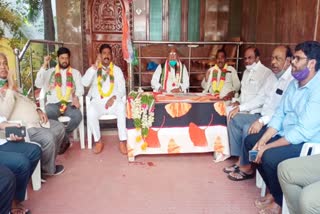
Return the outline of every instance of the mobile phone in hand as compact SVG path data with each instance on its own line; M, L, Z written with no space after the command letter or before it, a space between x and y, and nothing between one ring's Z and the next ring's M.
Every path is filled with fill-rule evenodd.
M26 128L25 126L15 127L17 126L13 126L11 127L6 127L5 130L5 134L6 138L10 138L11 133L12 134L19 137L25 137L26 135Z
M256 160L257 155L258 151L256 150L250 150L249 153L249 161L252 162Z

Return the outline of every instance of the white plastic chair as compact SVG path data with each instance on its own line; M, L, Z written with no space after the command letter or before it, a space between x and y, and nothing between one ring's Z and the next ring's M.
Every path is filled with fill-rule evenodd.
M308 156L308 152L310 151L310 155L320 154L320 143L305 143L303 146L302 151L301 149L300 157ZM282 213L283 214L290 214L286 203L285 197L283 196Z
M88 145L88 149L92 149L92 133L88 125L88 122L87 123L87 135ZM103 115L98 119L101 120L112 120L117 119L116 115L109 114L107 115ZM86 97L86 111L87 113L91 102L91 97L87 96ZM125 103L126 101L126 96L122 97L122 99ZM88 121L88 117L87 120Z
M261 192L260 193L261 197L264 197L266 193L266 185L264 181L263 180L263 179L258 170L256 170L256 186L259 188L261 188Z
M77 131L79 131L80 139L80 143L81 149L85 149L85 141L84 137L85 133L84 124L84 111L83 104L84 104L83 100L83 96L81 96L80 98L79 96L80 109L82 116L82 118L78 128L73 131L73 137L75 140L79 140ZM40 107L44 113L45 111L45 90L41 89L39 96L39 99ZM62 123L66 123L70 121L70 118L67 116L61 116L57 119Z

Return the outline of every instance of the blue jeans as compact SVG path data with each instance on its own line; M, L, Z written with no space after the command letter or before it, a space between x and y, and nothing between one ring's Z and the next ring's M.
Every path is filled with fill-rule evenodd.
M262 116L259 114L251 114L239 113L235 115L235 117L230 120L228 124L228 132L230 148L230 152L231 156L241 156L241 152L244 145L244 140L247 136L248 134L248 130L253 122L260 118Z
M280 163L281 162L290 158L299 157L302 148L304 143L298 144L290 144L286 146L277 147L266 150L263 154L261 160L261 164L257 164L257 168L263 179L270 191L270 192L274 198L276 203L280 206L282 206L283 193L282 192L277 173L277 168ZM245 145L248 152L253 148L259 138L257 140L257 135L249 135L245 140ZM267 142L267 144L271 143L281 138L282 136L276 135Z
M16 180L16 186L15 199L19 201L23 201L25 197L26 189L31 176L41 157L41 148L37 145L29 143L21 142L8 142L3 145L0 145L0 165L4 165L12 171L15 176Z
M3 214L8 214L11 209L12 203L14 197L16 186L16 180L14 174L6 167L0 164L0 213Z

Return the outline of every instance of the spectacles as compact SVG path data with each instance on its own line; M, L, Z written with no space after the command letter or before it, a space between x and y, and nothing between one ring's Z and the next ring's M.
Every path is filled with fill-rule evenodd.
M296 60L298 62L303 59L308 59L308 57L292 56L291 58L291 62L292 61Z
M176 53L177 52L170 52L169 55L174 55L175 57Z

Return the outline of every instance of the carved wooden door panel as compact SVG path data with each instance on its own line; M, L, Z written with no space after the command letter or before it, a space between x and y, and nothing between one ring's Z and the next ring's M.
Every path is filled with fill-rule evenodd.
M85 10L86 16L85 20L86 48L84 52L84 58L86 58L89 66L94 63L101 44L106 43L111 45L113 53L113 62L121 68L125 76L127 76L127 63L123 58L121 42L122 42L122 10L124 9L124 5L122 0L89 0L85 2Z

